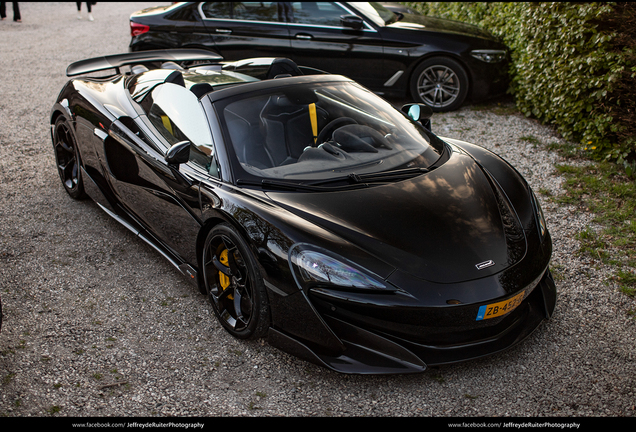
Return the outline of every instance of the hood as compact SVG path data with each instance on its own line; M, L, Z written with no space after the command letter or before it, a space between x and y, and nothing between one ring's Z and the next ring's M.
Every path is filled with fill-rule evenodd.
M458 34L494 40L497 40L491 33L477 26L456 21L441 18L429 17L424 15L404 14L404 18L387 26L389 28L419 30L423 30L435 32L450 33Z
M269 196L285 209L340 236L394 267L418 278L437 283L452 283L485 277L496 273L516 263L525 255L526 243L522 228L508 202L472 158L456 152L444 165L430 172L411 179L390 184L355 190L317 193L268 192Z

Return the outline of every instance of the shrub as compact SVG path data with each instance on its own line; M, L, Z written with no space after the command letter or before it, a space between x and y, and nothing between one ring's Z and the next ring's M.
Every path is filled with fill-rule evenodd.
M487 29L504 40L511 50L511 92L520 111L545 123L554 125L564 138L580 143L581 149L596 157L604 157L625 166L629 175L634 167L633 161L636 154L636 115L634 110L636 103L636 68L635 63L636 5L630 3L512 2L479 3L473 2L425 2L408 4L426 14L475 24Z

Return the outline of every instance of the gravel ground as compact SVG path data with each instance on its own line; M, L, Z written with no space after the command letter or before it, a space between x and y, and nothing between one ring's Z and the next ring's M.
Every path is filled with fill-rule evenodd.
M636 414L635 339L636 320L625 315L636 304L605 281L612 270L575 253L579 245L574 234L591 224L592 215L571 207L561 207L540 196L554 243L553 261L559 293L556 314L523 343L501 354L457 365L429 369L424 374L401 376L343 376L292 357L260 341L243 342L231 338L214 319L210 305L165 259L89 201L75 202L64 192L55 168L48 123L49 110L66 79L64 72L67 64L83 58L127 51L129 14L148 5L140 3L98 3L94 8L95 21L77 20L74 3L21 3L21 24L7 20L0 22L0 265L0 292L5 316L0 341L0 416L18 417L39 416L416 416L622 417ZM517 114L501 114L467 108L433 117L433 130L440 135L476 143L497 152L517 167L535 189L561 194L563 180L553 168L561 159L536 145L560 141L553 131Z

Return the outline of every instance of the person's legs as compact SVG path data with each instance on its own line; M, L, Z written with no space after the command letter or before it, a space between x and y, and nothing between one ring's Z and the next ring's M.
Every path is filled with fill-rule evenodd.
M19 6L18 2L13 2L13 8L14 16L13 21L16 22L21 22L21 17L19 9Z

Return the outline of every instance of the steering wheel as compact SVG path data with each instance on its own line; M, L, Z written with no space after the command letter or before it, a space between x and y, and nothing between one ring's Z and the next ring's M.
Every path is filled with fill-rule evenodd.
M358 124L354 119L347 117L341 117L331 121L322 129L317 138L316 143L317 145L325 142L329 140L332 136L334 131L339 128L346 125L351 124Z

